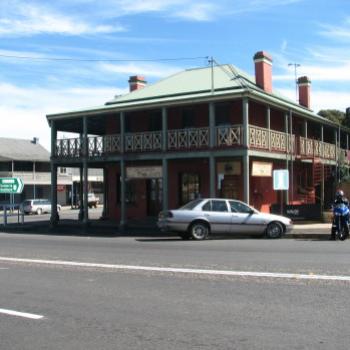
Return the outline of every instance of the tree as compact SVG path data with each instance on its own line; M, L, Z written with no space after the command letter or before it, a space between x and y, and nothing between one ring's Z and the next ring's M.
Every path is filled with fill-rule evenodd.
M350 126L350 121L346 116L344 112L334 109L329 109L325 110L320 110L317 114L337 124L346 126Z

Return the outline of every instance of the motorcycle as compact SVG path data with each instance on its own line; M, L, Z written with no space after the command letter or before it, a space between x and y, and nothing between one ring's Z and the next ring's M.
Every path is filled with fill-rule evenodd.
M333 206L333 213L332 228L331 235L332 239L336 240L340 240L342 241L348 238L349 234L349 215L350 211L348 206L343 203L339 203Z

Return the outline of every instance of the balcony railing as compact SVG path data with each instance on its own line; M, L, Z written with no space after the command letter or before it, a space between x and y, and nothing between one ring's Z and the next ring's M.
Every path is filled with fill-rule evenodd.
M70 139L63 139L57 140L56 147L56 156L62 158L77 158L81 156L82 154L82 143L80 138L72 138Z
M241 133L242 126L240 125L233 125L229 126L220 126L216 127L216 138L217 136L216 142L218 146L229 146L238 145L242 144L242 131Z
M299 137L300 153L301 156L310 158L315 157L333 160L337 159L336 158L336 146L333 144L328 143L317 140L309 139L303 137ZM345 150L341 150L341 151L346 152Z
M155 151L160 150L162 146L162 135L161 131L157 131L153 132L133 133L127 133L125 136L125 152L136 152Z
M204 148L209 146L209 128L192 128L188 129L174 129L168 131L168 140L167 145L169 150L193 149Z
M249 125L249 143L250 147L259 149L268 150L279 152L287 153L295 152L295 135L291 135L286 133L264 128Z
M315 157L332 160L336 160L336 145L302 137L298 137L298 142L297 146L295 135L291 135L286 133L250 125L249 128L249 147L253 149L259 149L267 152L290 153L307 158L311 158ZM168 130L166 144L167 150L173 151L196 150L209 148L210 142L210 132L209 128L191 128L189 129L174 129ZM151 131L153 132L133 133L129 133L125 134L124 143L124 150L126 153L137 152L155 152L161 150L164 142L162 131ZM98 157L111 154L120 154L122 147L122 142L120 134L110 135L88 137L88 157ZM242 125L215 126L214 144L218 147L232 147L242 145L243 138ZM65 139L57 140L56 149L56 157L65 159L70 158L72 159L82 157L84 152L84 146L83 141L79 138L73 139ZM346 151L339 149L338 158L343 158L347 161Z

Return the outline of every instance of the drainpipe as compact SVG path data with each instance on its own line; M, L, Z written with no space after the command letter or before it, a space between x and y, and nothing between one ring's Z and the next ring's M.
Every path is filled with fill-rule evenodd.
M321 174L321 200L321 214L323 213L324 207L324 191L325 187L324 168L324 161L322 161ZM324 133L324 129L322 124L321 127L321 136L322 154L320 155L323 155L323 151Z
M216 180L215 182L216 176L216 160L213 154L212 155L212 150L215 146L216 141L215 139L216 135L215 130L216 132L215 123L216 125L215 116L215 105L212 101L209 104L209 146L211 150L210 153L211 153L209 157L209 177L210 187L209 189L210 197L216 197Z
M124 229L126 225L126 174L124 154L125 150L125 113L121 111L120 116L120 129L121 145L120 149L121 153L120 169L121 177L120 182L121 180L121 199L120 226L120 230Z
M288 141L289 131L288 133L289 126L288 128L289 122L289 118L288 113L285 113L284 124L286 140L286 170L289 170L289 156ZM286 205L289 204L289 190L287 190L286 193ZM290 179L290 176L289 177Z
M271 149L271 115L270 106L267 106L266 113L266 127L268 131L268 146L269 152Z
M165 154L167 150L167 141L168 129L167 110L166 108L162 108L162 151L164 152L162 162L162 207L163 211L169 210L168 209L168 161L165 157Z
M249 162L250 164L249 155L249 101L247 97L244 97L242 102L243 104L243 145L244 149L243 162L243 177L244 185L243 183L244 193L244 200L248 205L250 201L250 175Z

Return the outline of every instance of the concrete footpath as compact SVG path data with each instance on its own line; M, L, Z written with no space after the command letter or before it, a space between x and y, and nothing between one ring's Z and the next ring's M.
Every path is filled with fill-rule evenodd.
M41 234L72 235L112 236L134 236L157 237L172 236L177 234L162 233L154 224L140 224L134 225L130 224L128 227L121 231L115 223L114 224L98 220L94 221L92 220L88 226L84 226L80 223L74 220L61 220L57 226L51 229L48 221L38 221L28 222L23 225L13 223L6 226L0 224L0 232L15 233ZM309 222L294 222L293 230L285 235L284 238L291 239L325 240L330 239L331 227L331 223Z
M331 229L331 223L309 222L302 222L298 223L294 222L293 230L285 235L285 238L304 239L318 239L323 240L330 239Z

